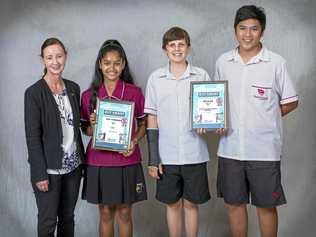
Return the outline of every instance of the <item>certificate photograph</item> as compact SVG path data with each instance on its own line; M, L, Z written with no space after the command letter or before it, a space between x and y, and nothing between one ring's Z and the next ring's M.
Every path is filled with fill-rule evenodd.
M134 102L121 101L111 100L101 100L97 99L96 123L93 136L93 148L96 149L108 150L117 151L126 151L130 145L132 128L132 121L134 110Z
M191 121L191 125L192 129L204 128L208 130L213 130L219 128L226 128L226 114L227 92L227 81L198 81L196 82L191 82L191 107L190 111Z

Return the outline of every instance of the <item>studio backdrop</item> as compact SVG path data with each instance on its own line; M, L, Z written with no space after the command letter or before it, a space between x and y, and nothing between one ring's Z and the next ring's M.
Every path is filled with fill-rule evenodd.
M41 44L47 37L59 37L68 49L68 60L63 77L76 81L84 91L91 82L95 61L99 47L107 39L118 39L125 49L136 84L144 90L150 73L155 69L167 64L167 59L161 47L163 33L172 26L180 26L188 31L192 40L192 51L189 59L191 63L205 69L212 77L216 58L221 54L236 46L233 25L235 12L241 5L254 4L264 7L267 15L267 26L263 41L266 46L286 59L290 74L299 94L299 109L284 118L284 150L282 160L282 180L287 197L288 204L279 208L279 237L315 237L316 163L315 155L316 139L315 119L316 63L316 45L314 41L316 37L316 2L312 0L264 0L251 1L241 0L171 0L167 1L145 0L118 0L114 1L98 0L2 0L0 4L0 134L0 237L31 237L36 236L37 209L30 181L24 130L23 113L23 97L25 89L41 77L43 68L39 57ZM223 200L216 198L217 152L218 137L208 133L205 137L208 143L212 161L208 162L209 181L212 197L210 201L200 207L200 237L230 237L229 228ZM155 200L155 182L149 177L145 168L149 200L134 205L134 237L168 237L164 206ZM79 199L76 209L76 237L98 236L98 208ZM250 212L249 237L259 236L255 207L249 207ZM147 162L147 143L143 139L141 146L144 168Z

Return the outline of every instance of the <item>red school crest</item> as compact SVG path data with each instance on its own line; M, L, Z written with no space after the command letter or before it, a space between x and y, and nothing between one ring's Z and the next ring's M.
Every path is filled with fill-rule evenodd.
M262 96L265 94L265 90L261 88L258 88L257 90L259 95Z
M251 88L251 92L254 97L261 100L266 100L268 99L271 92L272 87L265 87L254 85L252 85Z

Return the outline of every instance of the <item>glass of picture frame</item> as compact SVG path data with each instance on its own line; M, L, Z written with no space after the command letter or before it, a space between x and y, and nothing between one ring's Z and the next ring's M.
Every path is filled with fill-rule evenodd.
M227 128L227 87L228 81L192 81L190 85L190 112L191 128L196 129L203 128L207 130L213 130L221 128Z
M95 124L92 142L92 148L97 149L115 151L127 151L129 148L131 140L133 120L134 108L134 102L103 99L104 100L97 99L96 108L96 124Z

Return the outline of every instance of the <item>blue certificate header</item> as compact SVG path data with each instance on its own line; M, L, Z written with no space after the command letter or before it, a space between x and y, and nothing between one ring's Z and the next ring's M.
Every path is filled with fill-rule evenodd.
M109 115L121 117L125 117L125 112L119 111L104 110L104 114L107 115Z
M218 97L219 96L219 92L198 92L198 97Z

